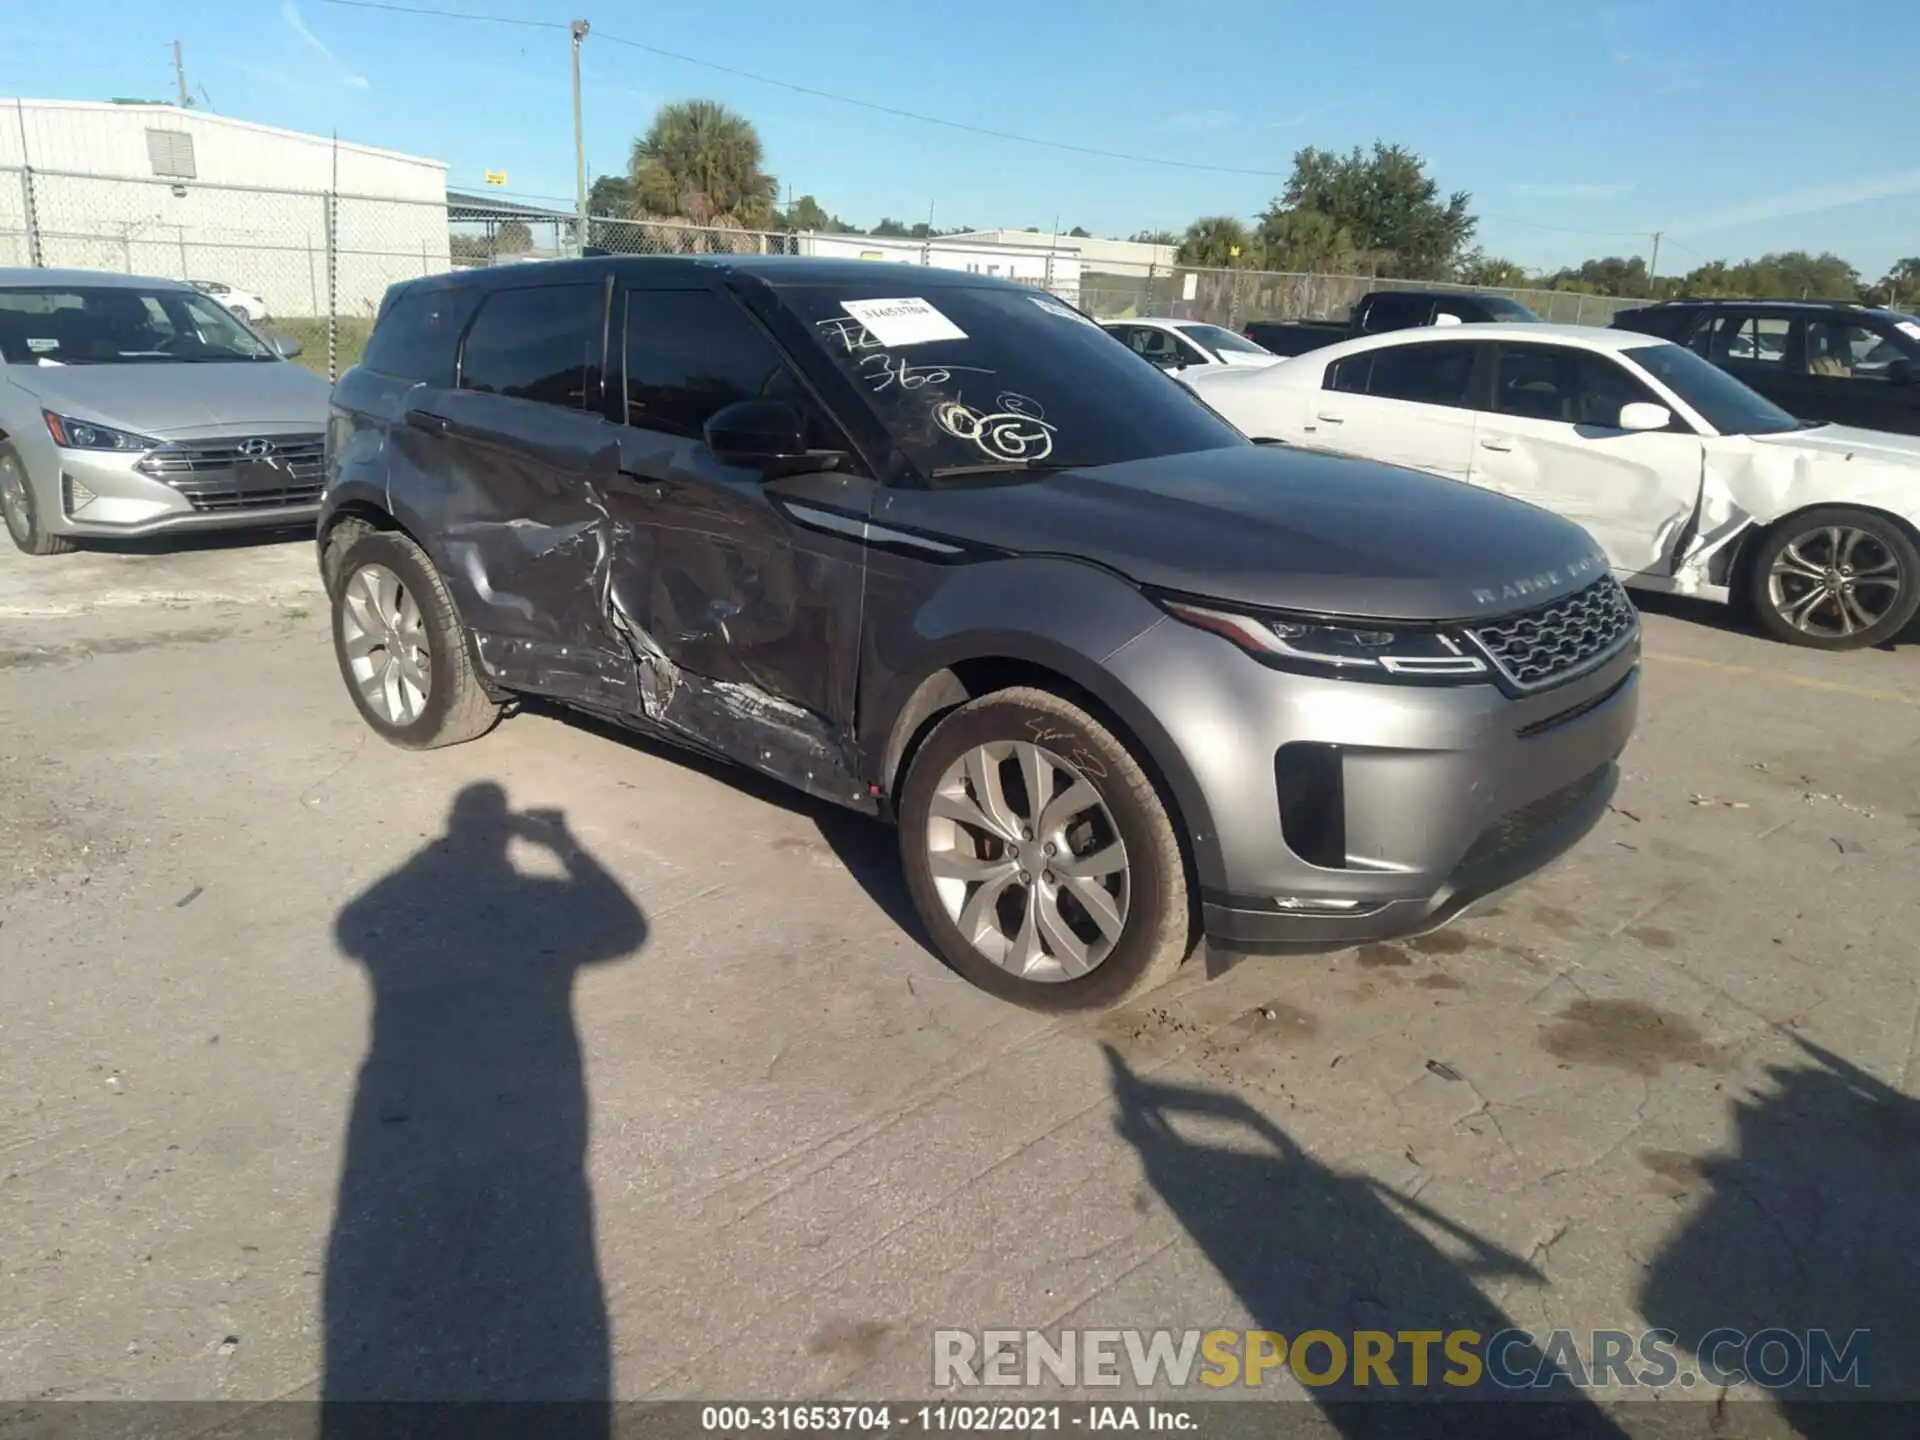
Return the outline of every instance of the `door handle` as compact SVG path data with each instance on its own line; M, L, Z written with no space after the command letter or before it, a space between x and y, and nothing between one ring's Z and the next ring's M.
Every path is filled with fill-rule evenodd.
M1484 438L1479 441L1481 448L1494 452L1505 453L1512 451L1512 443L1506 439L1490 438Z
M416 408L407 410L405 418L409 425L430 434L445 435L450 433L453 425L447 419L431 412Z
M1316 412L1316 419L1324 423L1335 425L1344 424L1344 417L1336 413L1328 412Z

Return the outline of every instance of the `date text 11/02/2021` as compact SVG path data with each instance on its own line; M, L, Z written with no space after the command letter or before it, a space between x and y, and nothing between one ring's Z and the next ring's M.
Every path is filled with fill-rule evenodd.
M784 1432L872 1435L897 1429L928 1432L1005 1433L1059 1432L1064 1430L1190 1432L1199 1430L1199 1418L1183 1407L1147 1403L1020 1405L951 1402L926 1405L822 1404L710 1405L701 1409L701 1427L704 1432L731 1435Z

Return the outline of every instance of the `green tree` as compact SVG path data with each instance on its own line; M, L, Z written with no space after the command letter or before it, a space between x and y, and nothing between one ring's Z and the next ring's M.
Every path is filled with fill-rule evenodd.
M1897 261L1874 287L1874 298L1883 304L1902 309L1920 306L1920 257L1907 257Z
M1734 264L1713 261L1690 272L1679 282L1682 293L1702 298L1805 299L1855 301L1862 297L1859 273L1841 257L1826 252L1816 256L1805 251L1772 252Z
M869 232L873 236L887 238L911 238L912 228L905 223L884 216Z
M1079 226L1074 226L1068 233L1069 237L1076 238L1091 238L1090 232L1084 228Z
M1328 274L1347 274L1363 267L1365 257L1350 231L1325 214L1312 209L1285 209L1274 203L1261 217L1253 238L1260 255L1260 264L1268 270Z
M809 194L800 197L789 205L780 218L779 228L790 231L826 231L832 223L832 218L813 196Z
M634 140L628 173L642 212L650 216L680 218L694 223L763 228L772 222L778 189L776 178L764 171L762 144L751 122L722 104L706 99L665 104L656 114L646 133Z
M633 182L626 176L602 175L594 179L588 194L588 216L623 219L634 215L637 198Z
M1437 278L1444 276L1477 229L1468 192L1456 192L1441 200L1437 183L1426 174L1424 159L1401 146L1375 142L1369 155L1356 146L1345 156L1307 146L1295 154L1293 172L1283 197L1272 209L1316 211L1350 234L1360 251L1379 252L1397 274L1410 278Z
M1475 249L1457 259L1455 278L1462 283L1489 287L1514 288L1527 286L1530 278L1524 267L1514 262Z
M516 219L508 219L495 226L492 237L494 253L502 255L524 254L534 248L533 237L529 226L523 221Z
M1246 226L1237 218L1229 216L1208 216L1191 222L1179 243L1177 258L1182 265L1212 268L1252 264L1255 258L1250 251L1250 237Z
M1576 268L1563 268L1548 279L1551 288L1608 296L1642 298L1649 297L1651 290L1645 258L1637 256L1629 257L1608 256L1584 261Z

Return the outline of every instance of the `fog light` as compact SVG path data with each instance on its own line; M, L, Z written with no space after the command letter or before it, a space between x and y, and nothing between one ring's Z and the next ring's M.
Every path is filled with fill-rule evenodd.
M1345 912L1360 909L1362 902L1351 900L1317 899L1287 896L1275 898L1274 903L1278 909L1295 912Z
M70 516L76 514L98 498L95 493L75 478L63 472L64 506L66 513Z

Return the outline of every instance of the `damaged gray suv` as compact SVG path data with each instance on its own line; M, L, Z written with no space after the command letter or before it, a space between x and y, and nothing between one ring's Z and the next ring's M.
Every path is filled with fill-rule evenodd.
M543 697L746 766L829 801L896 822L906 882L930 938L954 969L994 994L1044 1010L1113 1006L1167 979L1203 938L1225 952L1329 949L1434 930L1561 855L1604 813L1636 715L1639 632L1634 612L1585 531L1537 508L1420 473L1255 443L1079 312L1038 291L962 272L781 257L610 258L468 272L399 285L385 299L367 351L333 395L319 545L341 673L367 724L392 743L421 749L478 738L520 697Z

